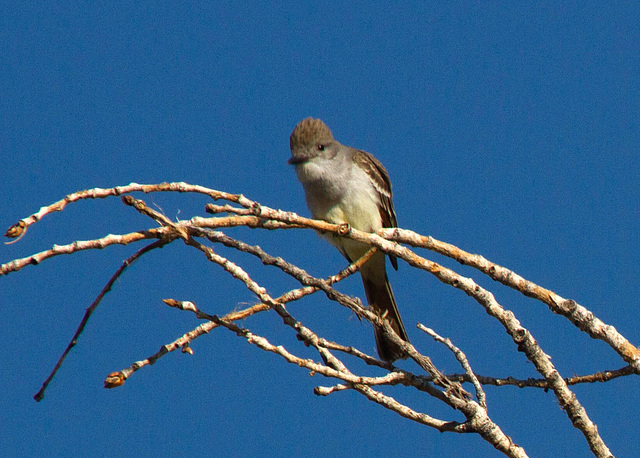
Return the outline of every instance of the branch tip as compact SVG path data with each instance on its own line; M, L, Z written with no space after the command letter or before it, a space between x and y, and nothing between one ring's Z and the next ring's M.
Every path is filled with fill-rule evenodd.
M113 372L108 375L104 382L104 388L109 389L115 388L121 386L125 383L126 379L125 374L121 371L116 371L118 372Z
M19 222L12 225L5 233L5 237L15 239L9 242L5 242L6 245L15 243L21 239L26 233L26 229L27 227L26 223L21 219Z

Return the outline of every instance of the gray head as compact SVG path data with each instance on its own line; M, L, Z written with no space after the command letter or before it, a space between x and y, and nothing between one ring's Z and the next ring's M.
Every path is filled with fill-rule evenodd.
M320 156L326 158L331 158L335 156L340 146L339 142L336 141L327 125L321 119L315 119L310 117L299 122L292 132L290 138L290 145L292 156L288 162L291 164L300 164L306 162L315 157Z

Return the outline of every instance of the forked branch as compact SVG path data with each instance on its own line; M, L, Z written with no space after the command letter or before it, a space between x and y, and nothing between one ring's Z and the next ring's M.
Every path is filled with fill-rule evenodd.
M595 456L610 456L609 450L600 437L595 426L569 386L578 383L604 382L616 377L640 373L640 352L612 326L605 324L584 307L525 279L515 273L480 256L468 253L452 245L403 229L385 229L376 234L364 233L344 225L338 226L263 206L245 197L185 183L165 183L150 186L133 183L126 186L86 190L71 194L12 225L5 235L19 241L33 224L77 201L122 196L124 202L152 220L152 226L135 232L105 236L52 248L1 264L0 276L19 271L28 265L36 265L58 255L153 240L133 254L112 276L87 310L69 344L35 398L41 400L47 387L81 334L99 303L130 264L154 249L181 240L187 247L197 249L210 261L238 280L257 297L258 303L243 310L233 310L221 317L204 312L188 300L164 299L167 305L193 313L202 323L165 345L156 353L108 376L104 386L111 388L122 385L132 374L178 348L189 354L194 340L219 328L230 330L247 342L314 373L337 381L332 387L316 387L315 393L324 396L346 390L354 391L404 417L439 430L463 433L476 432L507 456L526 456L524 450L515 444L489 417L487 395L481 385L510 385L551 389L574 426L582 432ZM436 331L420 325L421 329L446 346L456 357L463 370L462 374L444 374L419 349L398 337L385 319L363 306L359 299L347 296L336 289L336 283L357 271L378 249L432 275L444 284L464 292L503 326L519 350L523 352L542 378L521 380L509 376L500 378L476 374L463 352L450 340L440 337ZM493 279L545 304L552 312L564 315L580 330L607 343L629 365L615 371L603 371L589 375L563 378L528 330L524 328L513 313L499 304L492 292L479 286L475 281L418 254L414 249L424 249L442 254L474 268ZM365 243L372 247L367 254L337 274L325 279L314 277L301 268L226 233L225 229L240 226L256 229L276 230L305 228L335 234ZM416 364L416 373L405 371L351 346L328 340L294 318L287 306L299 298L319 292L385 332L391 340L403 348ZM195 193L227 201L224 205L208 204L207 209L213 216L174 221L147 206L145 202L130 195L135 192L168 192ZM314 349L319 360L298 357L295 350L272 344L270 340L234 323L264 312L277 313L303 344ZM216 244L255 256L265 265L277 268L298 282L300 287L275 295L269 294L270 287L258 284L237 261L222 256L213 248ZM415 389L440 400L463 414L465 421L438 419L394 399L379 390L385 385L401 385ZM377 371L384 370L384 374L357 374L348 366L358 360ZM461 386L470 382L476 396L471 395Z

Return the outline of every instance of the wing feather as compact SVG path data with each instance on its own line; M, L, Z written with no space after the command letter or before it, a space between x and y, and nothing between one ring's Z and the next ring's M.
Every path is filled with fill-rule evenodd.
M382 164L371 154L361 150L354 150L354 162L369 175L379 197L378 208L382 222L382 227L389 228L397 227L397 219L394 208L392 198L391 182L388 173ZM393 266L397 271L397 259L393 256L389 256Z

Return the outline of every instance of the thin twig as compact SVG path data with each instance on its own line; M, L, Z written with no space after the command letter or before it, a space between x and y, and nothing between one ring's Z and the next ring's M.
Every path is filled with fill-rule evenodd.
M518 379L511 376L504 378L491 377L475 374L479 382L484 385L503 386L514 386L520 388L538 388L547 390L551 387L550 383L546 379L540 378ZM591 374L583 375L577 375L563 379L567 385L575 385L587 383L607 382L616 378L629 375L634 374L633 369L629 366L625 366L615 370L606 370ZM462 382L471 382L470 377L466 374L447 374L447 379Z
M105 388L114 388L121 385L134 373L143 367L154 364L158 359L169 353L186 346L199 337L210 332L218 326L214 321L207 321L171 342L162 346L159 351L143 360L136 361L127 368L110 373L105 382ZM243 310L230 312L222 318L226 321L232 321L243 320L258 313L269 310L269 306L263 303L259 303ZM302 298L317 291L318 288L307 286L288 291L274 300L280 303L285 304ZM339 282L356 272L363 261L362 259L350 265L336 274L327 278L326 283L331 284ZM173 299L165 299L164 302L168 305L177 308L189 308L191 303L187 301L177 301Z
M161 228L157 229L144 230L121 235L117 234L110 234L104 237L97 239L85 241L76 241L66 245L55 245L50 249L20 259L16 259L4 264L0 265L0 276L5 275L12 272L16 272L29 265L36 265L47 259L60 255L67 254L72 254L80 251L92 249L103 249L112 245L125 245L144 240L155 239L164 237L167 231Z
M358 384L362 385L363 378L317 363L309 359L300 358L290 353L282 346L276 346L270 343L266 338L259 336L244 328L239 327L233 323L227 322L214 316L213 319L218 323L240 336L246 339L248 343L255 345L264 350L278 355L282 357L288 362L309 369L314 374L319 374L327 377L340 379L354 385ZM461 432L468 432L466 427L462 424L455 422L447 422L433 418L428 415L416 412L408 407L400 404L392 398L384 397L381 395L374 400L379 403L382 403L403 416L423 424L442 430Z
M45 390L48 386L61 366L67 355L76 344L79 337L83 331L88 321L102 299L111 289L116 280L121 276L125 269L142 256L153 249L160 248L171 240L161 239L150 244L139 250L123 262L119 269L115 272L91 305L87 308L83 317L73 337L51 372L43 384L40 390L34 395L34 399L39 402L43 399Z
M443 338L432 329L426 327L419 322L416 327L429 335L435 340L443 344L450 349L460 363L469 379L474 386L479 404L486 410L487 408L486 399L486 395L481 385L471 367L465 354L447 338ZM449 380L452 380L448 377Z
M470 266L484 273L493 279L520 292L526 296L534 298L546 304L550 310L567 318L582 331L587 333L590 337L604 341L608 344L629 364L633 367L636 373L640 375L640 349L631 343L612 326L604 323L586 308L573 300L564 298L554 292L525 279L511 270L490 261L480 255L469 253L453 245L435 239L429 236L423 236L412 231L401 229L387 229L380 232L382 236L391 240L417 247L421 247L454 259L462 264Z

